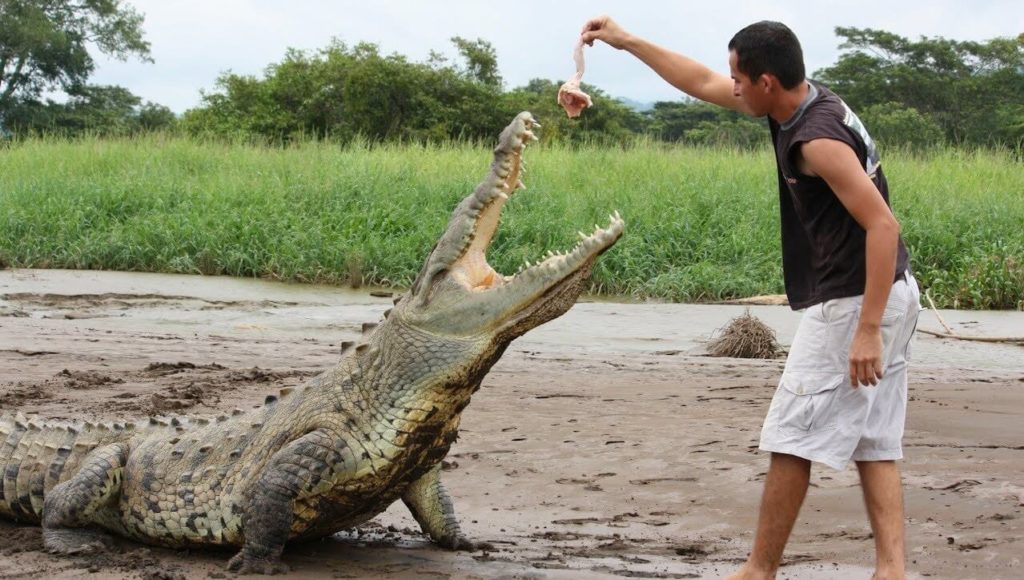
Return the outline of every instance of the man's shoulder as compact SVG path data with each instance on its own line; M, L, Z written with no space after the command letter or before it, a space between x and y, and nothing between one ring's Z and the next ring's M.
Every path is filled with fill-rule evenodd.
M819 89L817 98L809 105L805 114L805 124L808 122L842 122L845 115L845 106L843 101L839 96L822 86L818 85Z
M846 141L845 136L847 126L848 108L838 96L830 92L820 94L807 108L799 123L795 124L791 129L794 141L808 141L823 138L831 138Z

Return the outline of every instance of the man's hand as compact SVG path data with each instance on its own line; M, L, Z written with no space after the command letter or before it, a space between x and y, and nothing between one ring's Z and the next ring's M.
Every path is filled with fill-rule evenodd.
M601 40L607 44L617 49L622 49L630 35L608 16L604 15L588 20L581 31L581 35L583 42L592 47L594 40Z
M876 327L868 327L859 325L854 336L849 355L849 373L852 387L856 388L861 385L875 386L883 376L882 359L883 343L880 328Z

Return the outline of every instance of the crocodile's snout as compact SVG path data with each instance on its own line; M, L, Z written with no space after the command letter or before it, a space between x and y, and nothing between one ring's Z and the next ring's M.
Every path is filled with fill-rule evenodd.
M420 307L441 311L452 297L456 297L452 315L458 313L468 324L449 324L448 330L458 334L497 328L501 321L516 317L547 293L578 273L587 274L595 257L613 245L623 233L624 223L617 211L611 214L605 227L595 226L590 235L580 232L578 245L566 251L550 251L535 263L527 261L517 273L508 275L496 271L487 260L487 251L497 230L505 203L518 190L525 189L523 154L528 144L537 140L536 130L541 126L529 112L521 112L501 133L488 174L472 194L465 198L453 212L448 226L417 279L412 293Z

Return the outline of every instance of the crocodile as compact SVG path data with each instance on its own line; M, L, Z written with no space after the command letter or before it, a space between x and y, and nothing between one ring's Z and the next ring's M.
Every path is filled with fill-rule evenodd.
M539 125L529 112L522 112L501 132L489 170L480 185L454 209L447 226L408 291L358 341L344 341L339 363L304 384L269 395L260 407L214 417L155 417L135 422L60 421L8 412L0 417L0 513L8 519L41 525L45 550L55 554L91 553L106 548L113 534L149 544L175 548L221 547L237 550L226 568L241 573L273 574L289 570L280 557L286 544L324 537L364 523L401 498L429 539L447 549L472 550L481 547L463 535L441 476L442 460L457 437L461 414L486 375L514 338L565 313L583 292L597 257L619 240L625 225L617 211L568 252L548 252L548 257L511 275L502 275L487 262L486 252L494 237L505 202L523 186L523 152Z

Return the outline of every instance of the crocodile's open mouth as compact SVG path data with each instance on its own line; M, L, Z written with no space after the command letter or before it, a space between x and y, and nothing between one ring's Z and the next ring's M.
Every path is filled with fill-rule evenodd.
M595 225L591 234L578 233L580 239L575 247L565 252L549 251L534 263L528 262L514 275L504 275L498 272L487 262L486 252L497 229L502 209L509 198L517 189L526 189L522 181L524 170L522 156L526 145L536 138L533 129L541 127L529 113L521 113L502 134L490 175L460 207L457 212L461 210L471 228L464 238L460 254L450 265L448 274L465 287L474 291L485 291L520 282L557 283L616 242L623 232L624 223L617 211L610 215L608 225L603 228Z
M535 140L534 130L539 126L530 113L522 112L501 133L490 169L482 183L454 209L448 225L413 285L408 308L403 309L403 318L430 332L464 336L505 329L507 336L517 335L568 310L585 287L585 281L597 256L616 243L623 232L624 223L617 212L610 215L607 227L596 226L590 235L580 233L580 239L575 247L565 252L550 252L533 264L527 262L517 273L506 275L497 271L488 263L486 254L496 232L504 205L515 191L524 189L522 152L529 142Z

